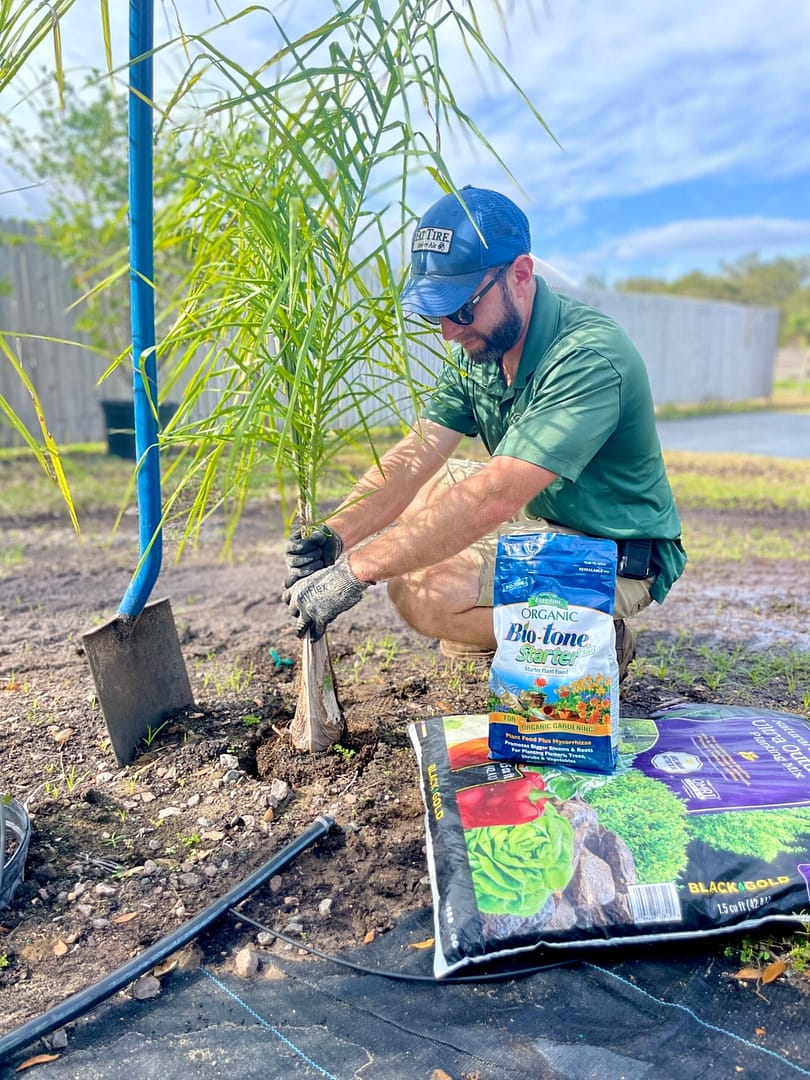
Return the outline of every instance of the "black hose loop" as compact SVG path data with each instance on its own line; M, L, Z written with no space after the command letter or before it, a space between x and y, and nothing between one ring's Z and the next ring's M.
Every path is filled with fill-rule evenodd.
M223 914L246 898L269 879L283 870L300 854L330 831L336 823L330 815L320 815L311 826L251 875L190 920L162 938L148 949L94 984L72 995L51 1009L16 1029L0 1039L0 1064L19 1049L82 1015L146 973L170 955L186 945Z

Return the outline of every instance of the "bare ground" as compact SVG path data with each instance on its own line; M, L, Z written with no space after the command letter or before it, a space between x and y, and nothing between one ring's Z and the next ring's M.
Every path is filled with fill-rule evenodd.
M435 645L404 628L379 585L337 622L329 637L348 732L336 751L311 757L292 752L286 733L295 705L298 648L279 597L283 572L281 521L271 510L250 509L242 521L230 563L219 559L221 537L213 526L197 549L173 567L169 550L156 596L170 595L196 706L166 725L129 767L117 769L79 636L113 615L131 574L137 542L133 515L110 541L108 519L86 517L82 543L62 520L5 520L0 582L0 790L25 803L34 824L25 880L0 916L0 1030L6 1033L127 961L241 881L325 811L336 817L338 828L245 904L250 917L332 953L386 932L403 913L429 905L422 805L406 726L414 719L451 712L484 712L487 668L443 661ZM810 608L810 561L736 563L708 559L690 566L667 601L636 618L639 658L623 690L623 709L639 717L672 700L742 702L802 713L809 688L778 674L765 684L752 677L757 657L806 650ZM255 928L225 918L203 940L210 962L230 961L242 945L257 942ZM743 515L683 509L685 524L722 530L743 520ZM784 530L807 534L807 514L784 514ZM268 954L291 946L265 935L261 949ZM724 672L722 658L737 650Z

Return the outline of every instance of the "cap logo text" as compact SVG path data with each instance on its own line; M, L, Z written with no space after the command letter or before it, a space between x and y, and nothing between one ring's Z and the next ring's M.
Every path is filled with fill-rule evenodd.
M412 246L412 251L433 251L443 253L449 253L454 233L452 229L445 229L429 227L423 227L415 230Z

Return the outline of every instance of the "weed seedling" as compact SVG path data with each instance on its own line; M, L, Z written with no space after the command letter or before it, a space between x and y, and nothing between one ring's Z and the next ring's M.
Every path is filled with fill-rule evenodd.
M357 678L368 660L373 654L375 650L375 644L373 638L369 637L355 649L355 656L353 666L354 677Z
M382 658L381 670L387 670L395 657L398 650L398 644L389 634L378 643L378 650L382 653Z
M168 723L168 720L154 729L148 724L146 733L143 738L143 741L147 748L151 746L159 734Z

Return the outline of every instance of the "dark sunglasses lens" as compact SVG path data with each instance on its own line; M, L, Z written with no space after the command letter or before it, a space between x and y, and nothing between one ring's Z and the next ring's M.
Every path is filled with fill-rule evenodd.
M456 324L465 326L473 323L474 319L474 306L468 302L463 305L449 317Z

